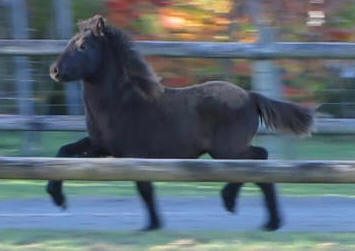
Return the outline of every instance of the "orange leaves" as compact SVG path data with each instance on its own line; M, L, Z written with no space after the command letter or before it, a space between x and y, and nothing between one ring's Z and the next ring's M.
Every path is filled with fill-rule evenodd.
M168 29L180 29L185 26L188 18L187 13L186 13L175 8L164 7L159 9L158 12L159 19L163 27L167 28Z
M108 13L108 15L109 19L121 26L121 27L124 26L128 23L133 19L137 18L137 13L134 8L137 1L138 0L129 0L131 1L123 0L110 0L106 2Z
M346 29L340 29L330 28L325 31L326 35L328 41L350 41L353 37L355 38L353 35L355 32L354 30Z
M224 41L229 40L229 35L226 33L231 22L228 15L231 10L232 1L228 0L221 0L217 1L207 0L174 1L162 0L110 0L106 2L109 19L114 22L119 26L123 28L128 28L138 34L149 34L157 39L182 40L215 40ZM146 17L147 15L154 16L155 24L154 29L149 29Z

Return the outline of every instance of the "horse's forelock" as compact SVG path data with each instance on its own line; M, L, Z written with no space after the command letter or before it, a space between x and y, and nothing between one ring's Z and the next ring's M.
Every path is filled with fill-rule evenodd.
M79 22L77 24L78 27L80 32L84 32L89 30L95 33L97 28L97 24L101 19L106 27L108 24L106 20L100 15L96 15L92 17L84 20L79 20Z

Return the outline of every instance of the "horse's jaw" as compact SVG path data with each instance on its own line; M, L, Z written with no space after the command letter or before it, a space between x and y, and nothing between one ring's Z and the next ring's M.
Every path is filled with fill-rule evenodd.
M60 80L55 74L51 72L49 75L50 75L50 78L56 82L60 82Z
M70 78L66 76L56 76L55 74L51 73L50 74L50 78L56 82L59 83L67 83L81 81L81 79L79 78Z

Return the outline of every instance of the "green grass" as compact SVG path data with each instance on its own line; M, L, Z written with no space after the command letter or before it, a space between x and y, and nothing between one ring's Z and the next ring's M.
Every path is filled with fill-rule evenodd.
M136 196L135 186L133 182L95 182L69 181L65 183L64 190L67 195L72 196L88 196L92 195L97 196ZM156 182L156 189L159 196L219 196L219 193L224 183L210 182ZM278 184L278 189L281 194L285 196L308 196L325 195L348 196L354 196L355 184ZM45 191L46 181L5 180L0 180L0 199L17 198L45 197L47 195ZM246 184L242 190L241 196L255 195L259 195L261 190L253 184Z
M126 231L63 231L41 230L19 230L16 229L0 231L0 249L5 250L114 250L224 250L307 250L355 250L355 233L315 233L279 232L275 233L255 232L232 232L210 231L159 231L146 233L142 232Z
M355 135L314 135L310 137L301 138L293 136L285 136L281 135L277 136L265 135L256 137L254 144L267 148L269 152L270 158L277 159L297 159L326 160L355 160Z
M34 146L29 151L31 156L55 156L57 151L62 145L70 143L84 137L86 134L82 132L32 132L32 136L33 136L31 145ZM22 139L24 139L24 133L15 131L0 131L0 155L5 156L21 156L24 154L22 150Z

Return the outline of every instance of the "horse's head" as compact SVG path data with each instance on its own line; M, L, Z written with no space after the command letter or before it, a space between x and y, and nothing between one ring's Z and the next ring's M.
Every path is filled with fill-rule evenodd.
M103 50L104 52L105 26L105 22L102 16L98 16L98 15L79 23L80 31L70 40L64 51L50 67L50 75L53 80L58 81L70 81L89 78L97 72L104 59Z

